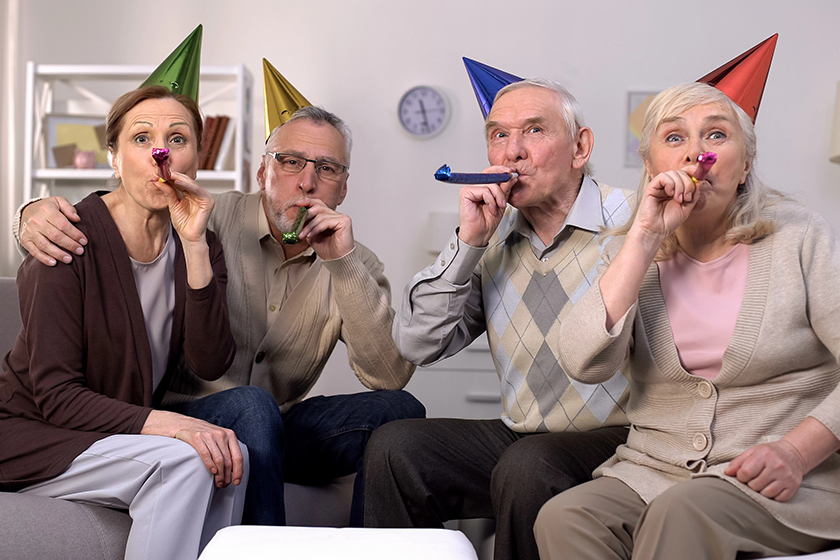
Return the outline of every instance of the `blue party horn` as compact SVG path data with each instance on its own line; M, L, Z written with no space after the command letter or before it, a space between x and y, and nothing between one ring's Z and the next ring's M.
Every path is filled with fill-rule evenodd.
M435 172L435 180L456 184L479 184L502 183L506 182L518 177L518 173L453 173L448 165L444 164Z

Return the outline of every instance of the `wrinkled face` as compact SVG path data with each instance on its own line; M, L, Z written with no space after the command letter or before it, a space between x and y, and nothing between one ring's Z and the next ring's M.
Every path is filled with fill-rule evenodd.
M297 211L297 202L306 197L319 199L328 207L334 209L343 201L347 191L347 179L349 175L346 171L340 179L335 181L320 178L316 172L314 164L307 162L304 168L298 173L285 172L272 156L264 155L257 175L257 179L260 189L264 191L264 208L274 235L279 238L279 234L290 231ZM298 120L283 125L266 148L266 152L277 152L295 155L312 160L326 160L343 165L347 165L347 157L344 139L334 127L328 124L315 124L305 120Z
M170 169L195 178L199 161L198 144L191 114L183 105L171 98L144 100L125 114L122 127L117 138L117 145L113 155L112 164L116 175L129 197L142 207L151 210L159 210L167 207L166 201L158 186L160 170L151 155L153 148L168 148Z
M563 119L560 101L556 92L542 87L534 86L513 90L500 97L494 104L487 118L486 127L488 147L488 159L491 165L501 165L513 168L519 173L519 180L510 192L509 203L518 208L538 206L547 199L557 196L557 190L568 188L578 189L585 161L579 163L574 157L575 142L569 140L569 133Z
M733 111L728 107L713 102L690 108L673 118L664 119L655 132L650 145L650 161L644 163L651 178L665 171L679 169L697 162L698 155L705 152L717 153L717 160L700 186L698 200L689 218L716 221L723 220L737 197L738 186L744 183L751 168L751 160L747 159L744 133Z

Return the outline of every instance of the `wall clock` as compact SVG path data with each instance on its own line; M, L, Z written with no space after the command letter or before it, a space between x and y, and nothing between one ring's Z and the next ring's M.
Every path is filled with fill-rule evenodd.
M439 90L430 86L416 86L407 91L400 100L398 110L399 120L404 129L414 137L423 138L430 138L440 133L447 123L451 112L450 107L445 95Z

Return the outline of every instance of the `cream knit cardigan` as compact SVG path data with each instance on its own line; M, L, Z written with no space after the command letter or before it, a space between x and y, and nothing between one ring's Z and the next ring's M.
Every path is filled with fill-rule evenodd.
M260 191L248 194L232 191L214 196L216 203L209 226L223 243L228 272L227 296L231 326L238 347L234 363L222 378L209 383L184 370L173 380L165 402L176 402L200 397L237 386L256 385L269 391L285 411L306 396L319 377L338 340L345 342L350 366L361 383L369 389L402 389L410 379L415 367L401 357L390 335L394 314L390 299L390 286L383 272L384 266L370 249L357 242L354 251L339 259L325 262L318 257L277 315L270 327L266 327L267 299L263 259L258 230L258 216L263 210Z
M786 503L768 499L723 473L729 462L751 446L780 439L808 416L816 418L840 438L840 366L840 248L830 227L820 216L788 201L770 210L768 217L776 223L775 232L750 246L748 283L733 336L724 354L721 371L712 382L688 373L680 366L654 262L648 270L636 303L610 332L605 331L606 314L597 282L560 325L560 362L570 376L588 384L607 380L618 367L630 374L631 384L627 415L632 424L627 443L619 447L615 455L595 471L595 475L619 478L648 502L672 485L696 476L717 476L737 486L785 525L809 535L840 540L840 455L835 454L807 475L793 498ZM614 239L606 251L607 262L616 254L624 238Z

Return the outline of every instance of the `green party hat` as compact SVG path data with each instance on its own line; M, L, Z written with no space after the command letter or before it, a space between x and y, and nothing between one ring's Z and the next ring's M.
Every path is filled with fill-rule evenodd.
M203 28L201 24L158 66L140 87L156 85L162 85L168 88L174 93L189 96L198 104L200 64L201 45Z
M264 86L265 122L266 140L275 128L287 122L297 110L304 107L311 106L310 102L291 84L264 58L263 63Z

